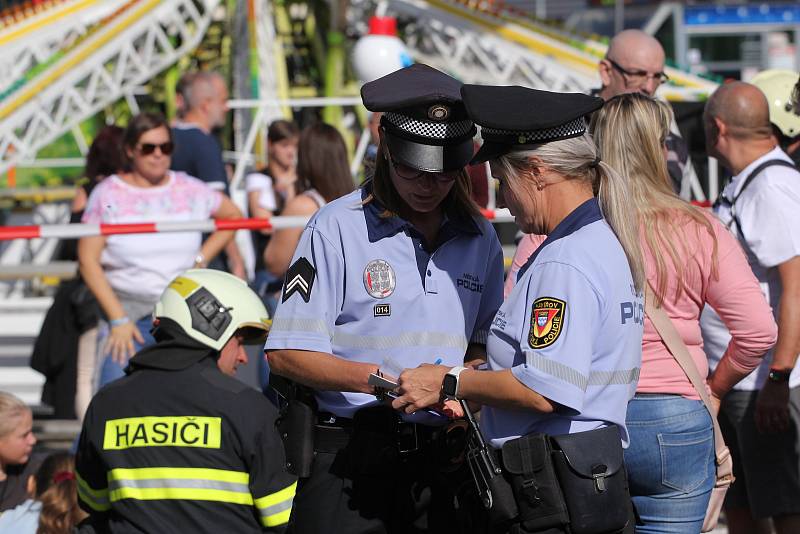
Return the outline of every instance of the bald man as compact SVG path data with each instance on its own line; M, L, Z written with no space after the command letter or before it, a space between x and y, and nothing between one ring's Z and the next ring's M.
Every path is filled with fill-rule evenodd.
M605 57L597 64L603 87L593 92L606 100L623 93L638 92L653 96L660 85L669 79L664 72L665 60L665 52L660 43L653 37L640 30L631 29L622 31L612 38ZM696 181L696 176L690 160L687 146L679 134L677 126L673 121L671 134L666 141L668 152L668 168L675 192L688 200L690 196L692 179Z
M779 329L778 342L765 356L761 366L735 386L723 399L719 419L726 442L733 456L736 481L729 490L725 502L730 534L758 533L758 521L772 518L778 534L800 533L800 372L795 366L800 347L800 175L789 157L777 145L772 133L767 100L757 87L739 81L721 86L709 99L703 112L707 149L733 176L714 208L717 215L738 237L748 256L749 263L772 307ZM728 349L731 337L714 311L707 307L700 319L705 350L713 367Z

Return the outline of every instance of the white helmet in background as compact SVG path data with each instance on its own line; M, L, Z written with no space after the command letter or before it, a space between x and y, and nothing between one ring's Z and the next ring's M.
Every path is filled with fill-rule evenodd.
M239 328L249 328L263 330L265 337L271 323L267 310L259 297L248 286L246 282L229 273L210 269L191 269L182 273L172 281L162 294L155 308L154 319L167 318L178 324L188 336L205 345L219 351Z
M800 109L795 109L792 99L793 90L798 78L798 73L788 70L771 69L760 72L749 82L759 88L766 96L769 106L770 122L776 126L785 136L791 139L800 135Z

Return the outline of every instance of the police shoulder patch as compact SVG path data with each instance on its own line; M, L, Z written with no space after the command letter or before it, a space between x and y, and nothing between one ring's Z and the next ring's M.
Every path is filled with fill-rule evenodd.
M531 348L535 349L539 349L547 347L553 344L558 338L561 333L566 309L566 302L562 300L550 297L543 297L535 300L532 306L530 331L528 340Z
M293 263L286 272L282 296L282 302L286 302L294 293L298 293L306 303L309 302L311 292L315 279L316 271L312 264L304 257L301 257Z

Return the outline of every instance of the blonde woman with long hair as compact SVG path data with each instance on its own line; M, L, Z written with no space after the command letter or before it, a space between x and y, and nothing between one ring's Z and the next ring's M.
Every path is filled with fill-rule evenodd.
M775 342L777 331L769 308L735 238L711 215L674 195L667 170L665 142L672 114L667 105L642 94L623 94L611 99L592 117L591 130L602 159L628 180L630 196L627 215L638 223L648 282L655 296L655 305L666 312L684 341L702 377L710 370L700 334L699 317L706 302L717 310L732 334L732 340L721 362L706 381L715 407L727 391L758 365L762 356ZM642 344L642 367L636 394L628 405L627 422L631 444L625 454L632 497L644 525L637 526L637 533L699 533L715 479L714 446L712 419L686 376L647 317Z

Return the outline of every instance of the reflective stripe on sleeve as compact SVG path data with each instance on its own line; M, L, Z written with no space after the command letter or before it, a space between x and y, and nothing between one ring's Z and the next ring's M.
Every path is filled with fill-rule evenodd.
M255 505L259 512L262 525L266 527L273 527L288 523L291 511L293 500L296 490L297 482L275 493L259 498L255 500Z
M535 353L530 352L526 352L527 359L527 364L548 375L559 379L575 386L583 391L587 388L588 378L578 371L560 362L546 358Z
M588 386L621 385L631 384L639 380L640 368L635 368L623 370L605 371L591 371L587 377L575 369L557 361L552 360L531 352L526 352L527 364L546 374L571 384L584 391Z
M87 482L81 477L79 473L76 473L77 490L78 496L84 503L92 509L101 512L110 510L109 497L109 492L108 488L96 489L91 488Z
M406 332L398 335L376 336L363 336L336 332L333 337L333 344L341 347L370 350L387 350L395 348L412 348L421 346L441 348L453 348L462 352L467 348L467 340L463 335L451 334L440 332Z
M610 371L594 371L590 373L588 380L588 385L591 386L614 385L624 385L636 382L638 381L640 373L640 368L631 368L633 369Z
M249 474L244 472L215 469L161 467L163 468L113 469L108 473L110 502L114 502L125 499L150 500L173 499L215 501L246 505L252 505L253 501L249 488Z
M274 318L271 327L271 331L303 332L323 334L330 337L330 333L327 325L324 320L291 317L289 318Z

